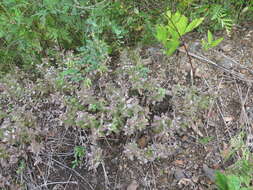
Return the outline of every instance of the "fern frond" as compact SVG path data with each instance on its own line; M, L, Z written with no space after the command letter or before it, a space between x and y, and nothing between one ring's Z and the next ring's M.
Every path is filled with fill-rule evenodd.
M232 28L233 22L233 21L229 16L226 9L224 8L220 5L213 5L211 9L212 9L212 16L211 20L216 20L221 26L221 27L225 29L228 34L230 33Z

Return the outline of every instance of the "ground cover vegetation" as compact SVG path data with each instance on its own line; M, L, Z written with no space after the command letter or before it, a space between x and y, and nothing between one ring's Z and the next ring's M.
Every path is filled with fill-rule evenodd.
M142 1L130 0L121 1L113 0L89 0L85 1L73 0L1 0L0 6L0 189L125 189L129 190L144 189L196 189L249 190L253 188L253 134L253 95L251 87L253 63L252 44L253 2L242 0L223 1L219 0L146 0ZM210 65L200 62L208 58Z

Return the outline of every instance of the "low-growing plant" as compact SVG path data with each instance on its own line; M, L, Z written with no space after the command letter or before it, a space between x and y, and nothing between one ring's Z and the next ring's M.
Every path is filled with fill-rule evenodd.
M234 21L231 18L229 14L228 9L224 8L222 5L218 4L213 4L212 6L211 4L210 10L211 20L217 22L213 24L215 25L213 26L217 26L218 23L220 27L225 29L228 35L229 34L230 34L232 27ZM216 27L215 29L217 29Z
M24 172L25 168L26 168L26 164L24 160L21 160L19 164L18 168L16 172L18 173L16 174L22 174L20 173Z
M214 40L213 38L213 34L208 30L207 40L206 42L203 38L202 42L202 46L205 51L209 50L211 48L216 47L219 43L220 45L221 41L225 38L221 38Z
M216 177L216 183L218 187L219 190L245 190L248 188L241 188L241 183L242 183L239 177L235 175L225 175L219 172L217 172Z
M224 161L226 161L231 158L236 156L237 154L237 160L234 164L227 168L225 173L217 172L216 177L216 183L219 189L220 190L249 190L253 189L252 183L253 179L253 167L252 154L246 146L243 140L245 133L241 132L236 136L232 138L230 142L230 146L224 155Z
M212 100L212 98L211 96L207 94L203 94L196 86L188 87L184 87L180 85L176 85L173 90L174 94L173 100L175 98L174 102L175 101L177 101L177 98L183 96L182 108L180 109L184 110L184 115L190 118L191 118L191 120L195 121L199 120L197 118L198 114L196 113L203 113L209 109L209 106Z
M199 26L198 31L204 32L207 28L213 30L213 31L225 29L228 35L231 32L233 24L247 20L252 19L253 14L252 7L252 1L235 0L225 1L213 1L203 0L201 1L191 0L178 1L174 6L181 12L184 12L188 17L194 19L194 18L205 17L204 25Z
M28 0L3 0L0 4L0 62L0 71L7 71L15 65L30 68L36 64L41 64L43 58L50 57L53 61L58 55L59 51L71 50L76 51L77 49L81 50L95 47L102 48L100 42L104 43L108 45L108 49L107 53L115 53L122 45L127 44L135 43L142 40L142 35L147 39L152 39L152 25L157 19L162 10L159 8L145 9L141 9L142 2L137 6L136 2L132 0L124 1L102 1L95 3L90 0L85 2L79 1L65 0L61 1L57 0L47 0L39 2ZM98 46L91 46L89 42L94 43L95 40L100 41ZM74 75L78 73L72 69L68 72ZM150 32L144 33L145 30ZM166 3L165 0L161 3ZM89 55L88 59L91 59Z
M217 172L216 175L215 181L217 186L219 190L252 190L253 188L253 187L251 183L253 179L252 180L253 168L252 162L250 165L247 160L240 160L244 163L232 173L228 174L224 174L220 172Z
M72 168L76 168L79 164L80 165L86 153L86 151L85 147L81 146L75 146L74 151L74 156L75 160L73 161L72 162Z
M204 145L209 143L210 142L215 138L211 136L209 137L204 137L199 139L198 142Z

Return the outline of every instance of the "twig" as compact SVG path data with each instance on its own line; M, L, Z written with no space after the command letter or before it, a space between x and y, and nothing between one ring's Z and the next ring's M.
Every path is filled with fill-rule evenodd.
M246 124L246 127L249 123L249 119L246 112L245 107L246 102L248 99L249 93L251 88L251 84L248 88L247 92L245 96L245 98L243 98L242 91L242 89L236 84L238 94L240 98L241 102L241 110L240 121L239 119L241 125L242 124Z
M250 73L253 74L253 71L248 68L247 67L242 65L243 64L238 63L237 61L230 57L221 52L216 51L218 50L213 50L215 53L219 53L220 54L225 58L230 60L231 61L241 69L245 69L246 70Z
M90 183L88 183L88 181L75 170L69 167L58 161L54 159L52 159L53 161L62 166L72 171L86 183L87 183L89 187L93 190L95 188L92 187Z
M54 182L43 184L38 187L36 187L32 190L36 190L41 188L42 187L50 185L63 184L74 184L78 185L79 184L75 181L68 181L66 182Z
M101 163L104 173L105 181L105 182L106 187L108 187L110 183L108 177L104 164L104 162Z
M68 182L70 182L71 178L72 178L72 174L71 174L68 180ZM65 185L64 190L66 190L67 185ZM68 183L68 184L69 184L69 183Z
M194 81L194 74L193 70L194 70L191 57L185 44L184 39L183 41L182 36L178 30L178 29L175 24L169 16L168 18L169 20L173 26L175 30L179 36L180 40L183 44L184 50L186 53L187 57L188 57L191 68L190 77L191 75L191 84L193 87Z
M212 61L204 56L200 55L197 55L193 53L189 52L188 53L189 55L195 58L208 63L228 73L232 75L238 79L248 82L253 83L253 80L249 79L246 79L243 75L239 73L226 68L227 67L224 67L220 65L219 65L213 61ZM181 52L186 53L182 48L177 49Z

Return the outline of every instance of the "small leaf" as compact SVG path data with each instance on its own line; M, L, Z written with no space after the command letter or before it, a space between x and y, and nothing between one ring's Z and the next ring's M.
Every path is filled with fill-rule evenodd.
M168 32L166 27L162 25L160 25L156 27L156 38L163 43L165 43L168 37Z
M174 53L179 46L180 45L180 41L175 39L172 39L174 40L169 40L171 41L167 42L166 47L167 51L166 49L166 54L170 56L171 55Z
M178 31L180 35L184 35L185 33L186 28L188 23L188 18L183 15L182 15L180 19L176 25Z
M180 36L176 28L174 28L176 27L172 25L168 25L167 28L169 34L168 38L177 39L181 38L180 37Z
M0 37L1 39L4 35L4 32L0 31Z
M204 50L206 51L208 49L208 45L206 41L203 39L202 39L201 43Z
M171 18L172 16L171 11L167 11L167 14L166 14L168 18Z
M76 69L69 69L67 70L66 70L62 72L61 71L61 76L64 76L78 73L78 70Z
M211 44L213 40L213 36L211 32L208 30L208 44Z
M187 27L185 31L185 33L189 32L196 28L197 27L203 22L204 18L204 17L200 18L199 18L192 21Z
M220 38L216 40L211 43L211 46L214 47L216 46L223 41L224 38Z
M170 22L172 21L174 23L178 23L180 20L182 15L181 15L179 11L176 12L176 13L172 15Z

